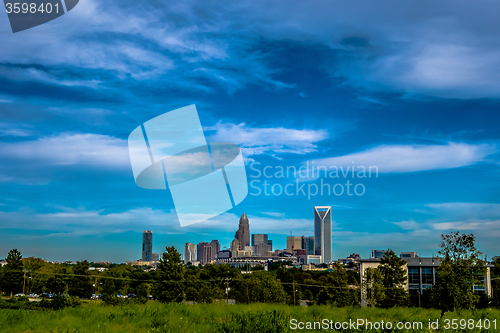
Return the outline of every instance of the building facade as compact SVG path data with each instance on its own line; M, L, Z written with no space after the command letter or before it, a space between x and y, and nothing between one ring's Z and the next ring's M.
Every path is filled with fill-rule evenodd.
M405 269L407 276L407 281L403 288L410 293L410 297L413 295L418 295L422 296L425 290L432 287L436 281L436 270L442 260L438 258L420 257L410 257L402 259L406 261ZM491 266L485 265L486 271L482 284L473 286L475 293L483 293L492 298L492 291L490 270ZM380 258L372 258L370 259L360 259L356 261L360 264L360 276L362 282L364 280L366 268L377 268L380 264ZM361 298L361 306L367 306L366 296L362 291Z
M212 245L206 242L199 242L197 246L197 260L203 265L207 264L212 262Z
M197 260L196 251L196 246L195 244L186 242L185 244L185 248L184 263L186 264L190 262L192 263Z
M321 255L321 263L330 263L332 260L332 234L331 211L331 206L315 206L314 209L314 237L315 255Z
M250 239L249 222L248 217L247 219L246 213L243 213L240 219L239 223L239 227L238 231L236 231L235 237L240 243L240 249L243 250L246 246L250 246Z
M302 236L302 249L306 250L307 255L314 255L315 251L314 246L314 237L308 237Z
M148 230L144 230L143 233L142 254L142 261L152 261L152 245L153 235L152 231Z
M287 252L291 253L293 254L295 250L301 250L302 248L302 237L296 236L288 236L287 239Z
M211 260L216 260L217 257L220 250L220 245L218 240L212 240L210 243L210 244L212 247L212 256Z

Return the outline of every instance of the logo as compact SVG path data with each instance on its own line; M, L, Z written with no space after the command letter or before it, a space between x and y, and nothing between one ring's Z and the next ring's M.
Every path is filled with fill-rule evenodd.
M133 130L128 139L129 154L135 181L139 187L147 189L170 189L180 224L184 226L205 220L223 213L239 204L248 194L247 178L243 158L240 147L233 143L215 142L207 143L195 105L191 105L165 113L150 120Z
M44 24L61 16L73 9L78 4L79 0L4 0L4 2L13 33L19 32L25 30Z

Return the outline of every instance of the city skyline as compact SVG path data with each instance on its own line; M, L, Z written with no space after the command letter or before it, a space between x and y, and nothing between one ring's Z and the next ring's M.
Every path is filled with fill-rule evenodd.
M1 36L4 46L0 51L0 209L1 257L16 247L24 254L62 261L83 259L119 262L141 257L137 243L145 229L154 231L153 252L162 253L168 244L182 251L184 243L217 240L227 248L232 241L243 211L252 222L252 232L268 234L275 248L285 248L290 230L295 235L313 236L312 206L332 206L332 256L342 258L356 251L366 258L373 248L392 248L397 251L415 251L426 256L436 254L441 235L453 231L474 233L481 250L490 257L497 255L500 232L500 124L497 32L500 24L489 4L464 3L425 5L394 2L390 10L367 0L355 8L339 1L336 15L303 1L272 2L264 10L258 2L237 1L221 8L218 3L194 1L185 4L95 0L81 2L68 14L29 31ZM170 190L147 190L136 186L126 139L139 126L169 111L195 104L206 142L229 142L240 146L248 182L248 196L234 208L202 222L181 227ZM7 15L0 22L10 32ZM141 13L154 13L146 21ZM135 22L133 29L122 18ZM41 29L58 33L36 33Z

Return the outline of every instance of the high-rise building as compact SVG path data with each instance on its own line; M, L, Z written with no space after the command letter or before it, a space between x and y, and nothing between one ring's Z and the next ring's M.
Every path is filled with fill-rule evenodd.
M294 250L298 250L302 249L302 237L296 236L290 236L288 237L287 238L287 252L294 254Z
M231 243L230 250L231 252L233 257L234 257L238 256L236 255L240 248L240 242L235 238Z
M314 255L315 251L314 246L314 237L308 237L302 236L302 249L306 250L306 254L309 255Z
M199 262L203 265L207 264L212 262L212 245L206 242L199 242L197 246L197 258Z
M240 243L240 250L243 250L246 246L250 246L250 238L249 225L249 221L245 213L243 213L240 219L239 224L239 228L235 235L235 237Z
M268 239L268 235L266 234L252 234L251 238L252 240L253 253L257 256L268 256L269 252L272 252L272 241Z
M218 240L212 240L210 243L210 244L212 247L212 258L210 259L214 260L216 259L218 254L220 250L220 245Z
M332 261L332 235L331 212L331 206L314 206L314 233L315 255L321 255L321 263L328 263Z
M186 264L190 262L192 263L193 262L197 260L196 253L196 246L195 244L186 242L185 244L185 248L184 263Z
M146 231L143 231L143 235L142 254L142 261L152 261L152 241L153 235L152 231L148 230L144 230Z
M267 246L268 242L268 235L266 234L252 234L251 236L252 246L266 244Z

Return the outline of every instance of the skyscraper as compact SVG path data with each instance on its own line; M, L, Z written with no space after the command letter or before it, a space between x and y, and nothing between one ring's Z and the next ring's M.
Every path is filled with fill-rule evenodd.
M294 254L294 250L298 250L302 249L302 237L296 236L290 236L288 237L287 238L287 252Z
M190 262L192 263L197 260L196 255L196 246L195 244L186 242L185 245L185 250L184 263L186 264Z
M331 206L314 206L314 233L315 255L321 255L321 263L328 263L332 261L332 238L331 231L332 233L331 214Z
M220 245L218 240L212 240L210 243L210 244L212 247L212 258L210 259L215 260L217 257L218 253L220 250Z
M243 250L246 246L250 246L250 238L249 225L249 221L245 213L243 213L240 219L239 224L239 228L235 235L235 237L240 243L240 250Z
M212 262L212 245L206 242L199 242L197 246L197 258L203 266L204 265Z
M251 236L252 244L254 255L261 256L267 256L269 252L273 251L272 250L272 241L268 239L268 235L266 234L252 234Z
M153 235L152 231L148 230L144 230L146 231L143 231L143 235L142 254L142 261L152 261L152 241Z
M314 244L314 237L308 237L302 236L302 249L306 250L307 255L314 255L315 251Z

